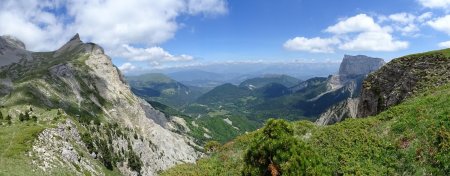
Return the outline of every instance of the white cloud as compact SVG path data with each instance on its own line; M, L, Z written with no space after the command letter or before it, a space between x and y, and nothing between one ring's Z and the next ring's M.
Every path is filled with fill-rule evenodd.
M90 40L97 42L103 45L111 45L115 46L125 44L136 44L155 45L160 44L172 38L179 27L176 18L182 14L189 14L193 15L200 14L224 14L227 10L226 4L224 0L131 0L124 1L110 0L97 1L89 0L71 0L72 2L69 11L75 18L75 28L83 35L88 36Z
M447 42L442 42L438 44L439 47L444 48L450 48L450 41L445 41Z
M117 54L119 56L127 58L131 61L149 61L154 63L155 64L160 62L181 61L190 61L194 59L192 56L182 54L184 55L175 56L166 51L162 48L158 47L144 48L137 48L127 45L123 45L122 47Z
M336 24L327 28L325 31L328 32L336 34L342 34L358 32L377 31L381 31L383 30L378 24L374 22L373 18L368 16L365 14L360 14L353 17L348 18L340 21Z
M16 37L23 41L27 46L27 48L34 50L46 50L50 48L53 49L57 48L65 42L65 38L69 38L71 34L66 34L66 29L65 25L61 23L57 16L45 11L44 9L60 7L56 0L53 4L48 0L39 1L37 0L5 0L0 3L0 20L2 24L0 26L0 35L8 34Z
M424 22L422 21L431 17L431 13L425 13L421 15L418 17L415 15L409 13L401 12L403 13L398 13L392 14L388 16L388 19L390 23L389 25L396 31L400 31L402 35L407 36L416 36L420 35L418 33L420 30L415 21Z
M449 36L450 34L450 15L445 15L447 16L440 17L431 21L430 20L427 24L436 30L447 33Z
M416 16L409 13L404 13L405 12L401 13L398 13L390 15L389 14L389 19L395 22L401 23L404 24L409 24L414 22L416 18Z
M342 20L336 24L327 28L326 32L331 32L340 35L350 33L357 33L356 36L348 35L344 35L345 40L339 45L339 49L343 50L358 51L395 51L407 48L409 44L405 41L399 41L394 39L391 33L393 32L390 26L382 26L377 23L375 23L373 18L365 14L360 14L355 16ZM411 21L406 13L405 15L397 15L389 16L389 19L395 19L395 20L407 22ZM413 25L410 30L415 30Z
M423 22L429 19L433 16L433 13L431 12L428 12L424 13L417 17L417 20L422 23Z
M216 14L224 14L228 12L227 8L227 4L226 1L220 0L189 0L188 3L188 10L191 14L195 14L202 13L215 15Z
M339 40L335 38L322 38L318 37L307 39L309 38L301 37L296 37L294 38L289 40L284 43L284 48L289 50L298 51L304 51L316 53L330 53L334 52L333 46L339 43Z
M450 0L418 0L419 3L423 6L429 8L439 8L446 9L450 7Z
M298 37L291 39L284 43L284 47L291 50L298 51L320 52L325 53L333 52L336 45L340 50L355 51L387 51L385 52L395 51L407 48L410 44L408 42L395 39L392 34L394 32L392 26L382 26L378 24L387 21L395 21L402 24L402 28L395 29L407 33L411 33L419 30L414 24L415 16L410 14L402 13L400 14L395 14L388 17L384 16L378 16L378 23L376 23L373 18L365 14L359 14L355 16L343 19L334 25L328 27L325 31L333 34L332 38L312 38L310 39L302 37Z
M83 40L97 43L104 47L108 53L112 53L113 57L117 56L117 50L123 49L123 45L130 46L144 46L141 48L135 48L141 55L134 53L128 55L133 59L143 56L147 50L156 50L157 46L173 38L180 25L176 19L182 15L206 15L204 16L227 14L227 5L226 0L131 0L124 1L116 0L3 0L0 4L0 35L13 35L24 41L29 49L34 51L53 50L58 48L74 34L79 33ZM166 61L175 61L191 59L188 55L175 56L162 52Z
M127 62L128 63L125 63L118 67L121 71L121 72L125 73L125 74L133 71L137 69L137 67L131 63Z
M408 42L395 40L393 38L389 33L383 32L366 32L359 34L357 37L352 40L345 43L339 46L339 48L343 50L360 51L395 51L403 49L405 49L409 46Z

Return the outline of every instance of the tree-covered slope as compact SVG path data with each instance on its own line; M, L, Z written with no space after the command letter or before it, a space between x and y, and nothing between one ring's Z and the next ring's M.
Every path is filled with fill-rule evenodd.
M316 150L324 167L317 175L327 174L376 175L450 175L450 169L450 85L445 85L418 94L414 97L375 116L362 119L348 119L340 123L328 126L317 126L307 121L291 122L296 138ZM202 159L195 164L185 164L177 166L164 173L163 175L240 175L245 163L243 159L249 145L256 142L254 136L262 131L261 130L239 137L235 140L223 146L209 157Z

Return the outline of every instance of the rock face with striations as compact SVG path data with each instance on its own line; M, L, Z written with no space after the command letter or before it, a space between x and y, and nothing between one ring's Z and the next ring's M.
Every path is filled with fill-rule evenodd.
M349 97L346 99L330 107L328 110L321 114L315 124L324 125L328 125L336 123L341 121L347 118L354 118L357 116L358 106L359 99L358 98L361 89L362 81L368 74L378 69L384 65L384 60L379 58L374 58L362 55L355 56L345 55L339 69L339 74L330 76L327 85L329 90L338 90L342 89L347 90Z
M376 72L368 76L364 81L358 109L358 117L365 117L377 114L387 109L388 107L399 104L407 98L412 96L416 93L424 90L430 87L435 87L450 82L450 59L448 55L450 49L445 49L447 50L436 51L406 56L399 58L393 60Z
M344 76L351 76L366 75L372 72L377 70L382 66L385 64L384 60L380 58L374 58L362 55L353 56L347 55L345 55L340 66L339 71L339 75Z

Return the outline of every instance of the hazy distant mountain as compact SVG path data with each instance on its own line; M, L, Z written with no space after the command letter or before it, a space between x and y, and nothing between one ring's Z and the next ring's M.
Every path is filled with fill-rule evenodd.
M209 64L180 67L173 67L161 69L155 69L151 71L153 72L165 73L174 79L188 85L186 81L193 82L200 80L208 80L217 82L238 84L243 81L250 78L260 77L266 75L274 74L279 75L288 75L302 80L306 80L313 77L327 77L328 75L337 74L340 62L311 63L293 62L226 62L224 63L213 63Z
M265 76L248 79L242 82L239 86L242 87L246 87L250 89L260 88L272 83L277 83L287 87L291 87L297 85L301 82L300 80L291 76L285 75L265 75Z
M142 75L125 77L130 85L133 92L137 95L148 100L160 102L175 107L182 106L194 100L204 92L200 88L190 87L178 82L167 76L163 74L159 73L150 73Z
M167 73L167 75L176 80L184 84L193 86L204 87L213 87L217 86L221 84L227 83L228 79L224 75L212 72L210 72L199 70L182 70L184 71L180 71L169 73Z

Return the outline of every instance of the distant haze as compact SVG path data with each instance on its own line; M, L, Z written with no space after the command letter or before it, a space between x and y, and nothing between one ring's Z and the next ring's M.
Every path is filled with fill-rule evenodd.
M204 86L208 85L213 86L219 85L223 83L229 83L238 84L247 79L261 76L274 74L281 75L283 74L295 77L299 79L304 80L314 77L326 77L330 75L338 73L340 63L336 62L318 63L302 63L298 62L284 63L249 63L237 62L235 63L215 63L211 64L197 65L156 69L135 74L152 73L163 73L178 81L189 85Z

